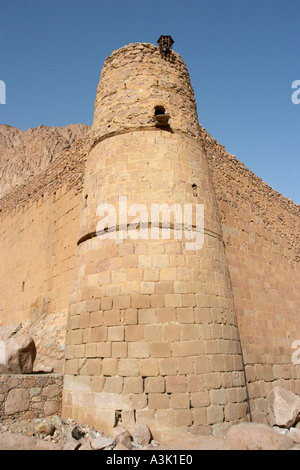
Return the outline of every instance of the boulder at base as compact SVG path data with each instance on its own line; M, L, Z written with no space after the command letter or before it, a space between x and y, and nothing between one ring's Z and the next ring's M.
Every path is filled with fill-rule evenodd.
M292 427L297 421L300 414L300 397L289 391L279 386L276 386L269 395L267 399L267 404L268 418L270 426L276 426L288 428Z
M29 335L17 334L5 341L5 358L4 363L1 364L1 373L18 374L25 374L32 373L34 361L36 357L36 347L33 339Z
M241 423L231 427L225 438L224 450L289 450L295 445L292 439L285 435L279 433L266 425L258 423Z
M142 423L140 424L136 424L134 428L133 437L134 442L140 445L148 445L151 440L151 433L147 425Z

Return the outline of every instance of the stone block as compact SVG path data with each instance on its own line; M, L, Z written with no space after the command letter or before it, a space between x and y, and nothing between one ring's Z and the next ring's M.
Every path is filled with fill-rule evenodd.
M29 394L28 390L17 389L13 389L8 392L8 394L5 403L5 414L10 415L12 415L19 412L26 411L29 409Z
M129 377L135 377L140 375L139 370L139 362L137 359L129 358L125 359L121 358L118 363L118 372L120 376Z
M165 392L165 380L163 377L159 376L160 377L149 377L145 379L145 392L148 393L161 393Z
M149 409L166 409L170 408L170 397L166 394L153 393L149 393L148 398L148 405Z
M142 359L140 362L140 372L142 377L146 377L157 376L159 375L159 363L157 359Z
M139 394L143 393L143 379L140 377L124 377L123 393L134 394Z
M149 357L149 346L148 342L130 342L128 345L128 357L139 358L144 358Z
M150 354L152 357L156 357L160 358L169 357L171 356L171 346L169 342L152 342L154 343L150 343Z

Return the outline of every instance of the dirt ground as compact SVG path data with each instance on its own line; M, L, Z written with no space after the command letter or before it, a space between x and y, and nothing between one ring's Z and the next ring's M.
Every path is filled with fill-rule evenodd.
M77 440L78 450L92 450L90 447L91 440L99 436L105 437L93 428L86 426L81 426L71 420L65 421L58 416L49 418L29 420L13 420L0 423L0 450L61 450L71 446L70 450L75 450ZM224 439L210 435L198 436L187 436L184 440L181 438L177 438L167 443L157 442L153 440L147 445L142 446L133 441L132 442L131 450L159 450L222 450L224 443ZM113 444L106 447L106 450L114 450Z
M79 424L70 419L66 420L57 415L49 417L26 420L11 419L0 422L0 450L106 450L171 451L208 450L212 451L236 449L245 450L264 450L264 448L275 450L300 450L300 443L286 437L283 429L280 433L265 426L265 428L273 433L270 442L270 435L266 441L263 433L260 437L261 428L255 427L255 431L249 431L248 425L254 426L254 423L246 423L246 431L235 431L235 440L228 440L229 432L226 438L212 435L192 434L179 437L168 442L160 442L153 440L147 426L148 439L145 445L135 435L131 436L121 424L116 427L114 437L107 436L92 427ZM117 439L127 434L127 442ZM291 442L280 442L287 440Z

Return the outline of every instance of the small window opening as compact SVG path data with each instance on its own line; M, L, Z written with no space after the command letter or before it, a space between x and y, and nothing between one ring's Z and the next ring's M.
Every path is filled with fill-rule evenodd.
M155 116L160 115L164 115L165 113L165 108L162 106L156 106L155 109Z
M165 109L164 107L159 105L160 106L155 106L155 114L154 118L155 126L160 128L167 129L169 128L169 124L168 123L171 115L165 114Z
M22 284L22 292L24 292L25 286L25 281L23 281Z

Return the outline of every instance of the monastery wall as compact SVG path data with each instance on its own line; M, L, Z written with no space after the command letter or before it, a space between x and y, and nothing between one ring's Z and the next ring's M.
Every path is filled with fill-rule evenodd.
M82 181L85 165L86 153L89 146L89 138L78 141L50 164L45 172L35 176L28 183L18 187L1 199L0 208L1 254L0 273L1 301L0 320L2 326L20 324L17 329L34 337L38 350L36 366L49 365L59 372L63 371L63 353L72 274L79 224Z
M149 423L150 428L203 426L246 419L248 403L253 421L265 421L265 396L278 384L300 395L300 366L292 362L293 342L300 339L300 237L299 206L273 190L220 145L198 124L194 99L185 65L175 52L172 61L159 63L156 46L139 44L115 52L107 59L97 93L93 131L87 138L78 141L47 167L47 171L12 191L1 200L1 321L3 325L36 320L42 316L45 328L36 334L46 336L49 324L44 315L58 319L51 325L60 335L68 312L69 316L66 332L66 360L63 413L80 420L112 426L119 414L129 427L136 421ZM196 254L187 252L181 240L127 240L119 246L95 236L97 220L96 209L99 200L117 204L119 195L128 194L128 203L144 203L147 207L154 202L204 203L207 219L204 249ZM155 105L165 105L165 111L170 114L170 130L155 128ZM44 355L60 355L57 342L47 348L44 340ZM144 87L145 74L150 86ZM59 321L61 311L64 321Z
M62 187L46 198L42 197L33 202L28 202L23 208L17 208L1 219L1 279L3 324L16 323L29 319L34 320L45 312L49 314L68 308L74 256L78 226L80 196L75 189L67 191L66 187Z
M206 149L220 214L223 234L234 297L239 330L242 347L251 408L252 420L265 421L266 412L266 397L275 385L280 385L300 395L300 365L294 364L292 358L295 349L292 342L300 340L300 229L299 206L275 191L252 172L202 130L202 141Z

